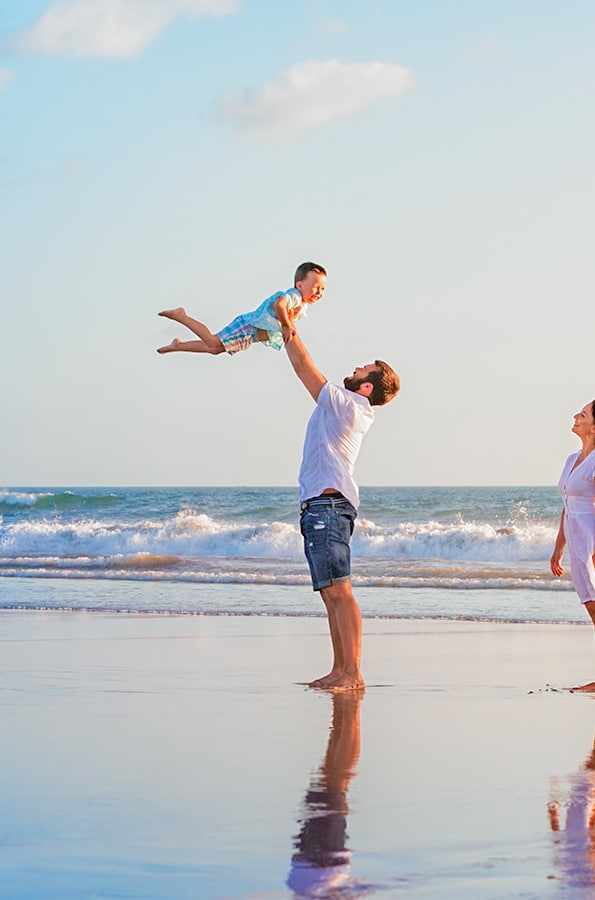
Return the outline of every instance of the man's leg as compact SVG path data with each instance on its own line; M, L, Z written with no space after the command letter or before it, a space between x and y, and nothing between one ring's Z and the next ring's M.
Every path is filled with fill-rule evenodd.
M325 599L325 589L321 589L320 594L326 608L329 629L333 654L333 659L331 671L327 675L310 682L309 687L328 687L342 674L344 666L343 652L338 621L335 612L335 605Z
M333 666L328 676L311 683L312 687L323 687L335 690L352 690L363 686L364 682L360 669L362 624L360 611L353 594L351 583L348 581L322 588L320 592L327 609L333 652Z
M300 523L301 532L304 539L304 549L310 568L314 589L319 591L326 608L333 653L332 670L326 675L309 683L310 687L344 690L354 689L365 685L360 671L361 637L361 615L353 594L350 578L350 541L357 511L343 498L339 501L321 496L314 498L303 505Z

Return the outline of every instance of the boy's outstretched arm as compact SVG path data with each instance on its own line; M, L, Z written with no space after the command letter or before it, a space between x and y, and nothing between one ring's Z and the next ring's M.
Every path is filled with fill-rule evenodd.
M284 343L287 344L295 337L296 333L295 329L291 322L288 311L286 298L283 294L274 302L273 306L275 314L280 324Z
M321 390L328 379L317 370L308 352L302 342L297 332L293 339L285 345L286 352L297 376L302 382L316 402Z

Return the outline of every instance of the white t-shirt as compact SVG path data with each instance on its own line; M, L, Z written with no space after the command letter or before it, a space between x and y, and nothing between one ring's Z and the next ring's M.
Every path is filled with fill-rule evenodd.
M353 471L363 437L374 420L374 413L368 398L327 381L321 389L316 407L307 425L302 461L299 474L300 498L304 501L320 495L326 488L333 488L342 493L357 510L359 503L359 490L353 478Z

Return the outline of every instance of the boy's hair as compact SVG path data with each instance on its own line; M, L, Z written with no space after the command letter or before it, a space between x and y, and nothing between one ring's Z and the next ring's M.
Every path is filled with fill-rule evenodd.
M325 276L327 275L326 269L318 264L310 261L300 264L296 269L294 277L294 287L298 281L303 281L311 270Z
M375 362L376 370L372 371L366 376L366 380L373 384L373 389L368 399L372 406L383 405L390 401L400 391L400 380L398 375L386 362L377 359Z

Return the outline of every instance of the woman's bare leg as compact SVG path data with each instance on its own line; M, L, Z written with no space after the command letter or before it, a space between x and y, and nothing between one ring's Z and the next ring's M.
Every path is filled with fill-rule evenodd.
M589 601L582 604L589 615L595 627L595 601ZM591 682L586 684L572 688L572 690L578 691L589 692L595 692L595 682Z

